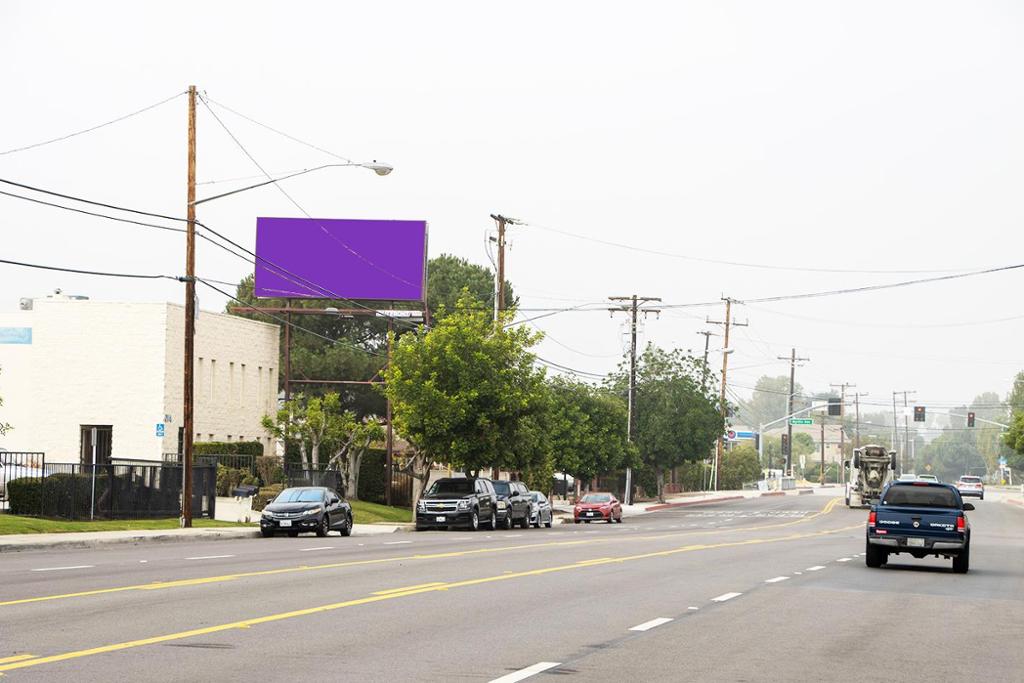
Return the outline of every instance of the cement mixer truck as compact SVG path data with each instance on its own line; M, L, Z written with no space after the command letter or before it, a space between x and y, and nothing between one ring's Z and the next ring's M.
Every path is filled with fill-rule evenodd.
M885 486L894 480L896 467L896 453L878 445L868 445L854 450L852 460L843 463L848 470L846 489L846 503L848 507L866 507L878 501Z

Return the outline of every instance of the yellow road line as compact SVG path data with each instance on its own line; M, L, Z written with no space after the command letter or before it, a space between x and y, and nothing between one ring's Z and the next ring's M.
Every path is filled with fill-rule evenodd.
M4 664L14 662L35 658L35 655L27 654L23 654L19 655L11 656L8 657L0 658L0 664Z
M858 524L850 527L801 534L704 545L697 544L666 550L614 558L601 558L590 563L561 565L479 578L417 587L340 602L158 636L102 646L0 665L0 672L69 660L216 633L327 612L430 592L443 591L495 582L589 568L606 564L627 562L675 555L695 551L780 542L844 532L862 527Z
M404 592L417 589L443 585L443 582L431 582L433 583L418 584L416 585L399 588L384 590L374 592L373 595L387 595L387 594Z
M532 549L653 540L682 536L719 534L725 532L736 532L783 528L807 522L832 511L839 498L833 498L820 511L799 519L786 523L744 527L727 527L719 529L679 532L649 536L621 536L526 544L426 554L409 555L368 560L355 560L342 562L243 572L233 574L96 589L67 593L0 601L0 607L102 595L122 592L158 590L225 582L240 579L312 571L317 571L367 565L397 563L416 560L433 560Z

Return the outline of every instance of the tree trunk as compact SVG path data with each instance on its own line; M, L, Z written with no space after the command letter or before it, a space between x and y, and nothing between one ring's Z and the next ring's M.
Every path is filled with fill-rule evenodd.
M307 452L306 448L306 444L304 440L300 440L299 444L300 448L300 453L301 463L304 470L309 470L309 461Z
M415 452L410 462L411 467L410 470L413 478L412 483L412 493L411 497L412 507L411 513L413 523L416 521L416 505L426 486L429 480L431 461L428 457L418 452Z
M665 502L664 492L665 484L665 474L663 469L659 469L657 475L658 496L658 500L661 504Z
M311 454L312 469L319 469L319 449L320 445L318 442L312 443Z
M349 469L349 473L348 477L351 488L349 498L353 500L359 500L358 491L361 461L364 452L361 448L355 455L350 455Z

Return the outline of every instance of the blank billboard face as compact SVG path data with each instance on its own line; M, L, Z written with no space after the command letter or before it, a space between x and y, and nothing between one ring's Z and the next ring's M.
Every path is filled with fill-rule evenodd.
M257 219L255 283L255 295L260 298L333 298L398 301L424 301L426 277L427 226L425 221L285 218L261 217Z

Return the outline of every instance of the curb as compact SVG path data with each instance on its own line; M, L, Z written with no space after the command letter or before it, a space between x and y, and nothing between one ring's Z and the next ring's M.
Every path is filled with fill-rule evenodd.
M758 497L765 497L784 496L788 494L784 491L774 491L770 492L761 492Z
M651 506L646 509L646 512L652 512L666 509L689 506L714 503L726 501L741 500L746 498L743 496L730 496L697 501L688 501L673 503L668 503Z
M228 528L224 529L210 528L204 529L202 534L173 534L169 533L159 534L114 536L108 537L62 538L39 540L32 542L6 542L0 538L0 553L34 550L86 548L107 545L134 544L153 542L169 543L187 541L229 540L255 538L260 536L260 529L246 529ZM61 536L78 535L75 531Z
M797 495L807 495L812 494L814 493L813 489L802 489L798 491Z

